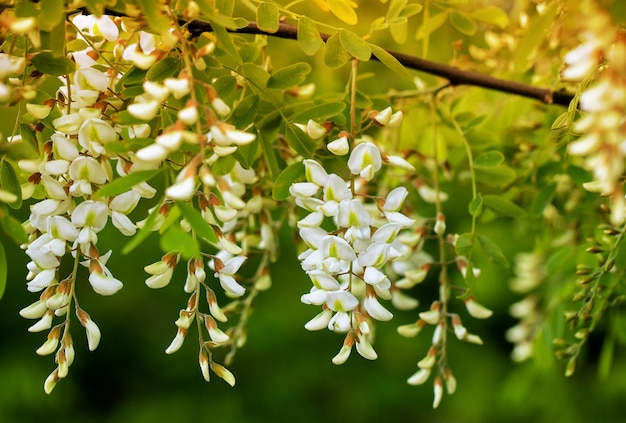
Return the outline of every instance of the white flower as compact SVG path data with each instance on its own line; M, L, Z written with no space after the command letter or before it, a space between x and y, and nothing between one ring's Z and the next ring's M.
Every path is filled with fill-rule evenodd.
M327 144L327 149L335 155L339 156L343 156L349 152L349 144L347 136L343 136Z
M138 103L136 99L136 103L130 104L127 108L128 113L137 119L141 119L145 121L149 121L155 118L161 107L161 103L157 100L139 101Z
M333 316L333 311L329 309L325 309L317 315L312 319L305 324L305 329L311 331L315 331L324 329L328 327L330 321Z
M352 174L359 175L364 179L368 181L372 179L374 175L382 166L382 159L380 151L376 145L370 142L364 142L356 146L352 152L348 161L349 168Z
M101 185L107 181L107 176L105 171L100 163L92 157L86 156L80 156L73 160L69 167L69 174L70 178L73 182L69 190L71 195L78 197L85 195L92 194L93 191L91 186L92 184Z
M337 224L341 227L345 228L354 227L369 227L371 220L370 216L365 207L360 201L356 199L344 200L340 201L337 216Z
M237 256L230 259L224 264L222 268L214 264L216 268L215 277L219 277L220 284L225 291L237 297L241 296L245 293L245 289L235 280L234 276L241 266L246 260L247 256Z
M479 319L485 319L491 317L493 312L477 302L474 297L470 297L465 300L465 305L469 314L473 317Z
M305 174L307 181L311 182L321 187L326 186L329 176L325 169L316 161L309 159L303 161L305 168Z
M102 271L92 271L89 277L89 282L92 286L95 292L101 295L106 296L112 295L119 291L123 286L122 282L112 276L112 275L108 268L101 264L100 267Z
M375 295L367 295L364 301L364 307L368 314L373 318L380 321L388 321L393 318L393 314L379 303Z

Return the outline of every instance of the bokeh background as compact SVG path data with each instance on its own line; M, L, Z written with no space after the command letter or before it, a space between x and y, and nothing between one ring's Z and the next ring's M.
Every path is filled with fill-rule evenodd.
M327 331L310 333L302 327L318 310L300 303L300 296L309 290L310 281L300 270L289 231L281 232L282 253L272 268L273 287L258 297L248 328L248 344L238 352L232 368L238 383L232 388L215 376L209 384L202 379L197 363L198 345L191 335L179 352L168 357L164 351L176 333L174 322L188 297L183 291L184 275L178 272L170 285L160 290L148 289L142 267L161 258L156 235L126 257L116 252L109 263L114 275L126 284L114 297L99 297L88 288L85 272L78 288L81 304L103 330L99 349L88 352L84 332L76 324L72 327L77 357L68 375L49 396L43 392L43 381L54 368L51 356L39 357L33 352L44 342L46 333L31 334L26 331L32 322L21 318L17 311L39 298L25 290L26 256L9 239L1 238L8 252L9 282L0 304L0 422L126 422L149 423L165 421L228 422L376 422L385 421L420 422L572 422L626 422L626 361L623 348L618 345L612 370L607 379L599 379L596 366L600 346L592 341L573 377L564 378L564 363L553 359L547 348L529 363L513 364L509 357L511 346L504 339L504 330L516 323L507 313L508 306L519 298L507 289L512 270L491 265L484 257L477 257L483 270L478 290L482 302L496 312L489 321L466 321L469 330L483 337L483 347L451 340L449 363L459 383L454 396L446 396L438 410L432 411L432 385L410 386L406 382L431 344L428 330L416 338L406 340L396 333L395 326L416 320L416 312L396 312L393 322L379 324L375 346L380 358L372 363L354 353L345 365L335 367L329 359L339 350L343 338ZM513 219L500 219L480 228L497 242L510 260L517 252L529 250L532 242ZM467 186L445 186L452 198L445 206L451 232L468 229L466 206L471 198ZM345 69L328 72L320 55L311 60L318 66L310 78L323 91L341 90L347 81ZM379 64L367 64L362 72L377 72L376 78L365 79L360 87L370 94L384 94L395 81ZM460 35L444 27L433 39L433 58L443 61L451 59L450 43ZM118 250L128 241L113 228L102 231L100 250ZM291 41L273 40L270 48L290 52L275 63L306 59ZM413 292L421 300L421 312L436 295L435 279L427 281ZM509 119L506 95L486 94L495 103L502 118ZM608 4L618 21L624 22L623 2L617 1ZM4 111L0 119L0 131L10 132L13 117ZM528 110L533 103L517 100L510 108ZM147 206L134 211L134 218L144 218ZM533 136L549 138L549 125ZM24 210L16 215L23 220L29 216ZM397 50L411 51L411 46L397 46ZM427 119L415 113L414 122ZM360 1L362 10L370 2ZM548 117L560 111L546 111Z

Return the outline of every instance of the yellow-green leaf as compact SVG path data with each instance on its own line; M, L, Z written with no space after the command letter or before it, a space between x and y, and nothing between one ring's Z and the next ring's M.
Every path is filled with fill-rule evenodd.
M175 57L166 57L158 62L148 70L146 74L146 78L150 81L154 82L158 82L162 81L167 78L171 77L178 73L179 69L179 59Z
M99 196L105 197L114 196L128 191L138 184L149 180L157 174L160 170L146 170L134 172L122 177L117 178L99 189L96 194Z
M341 43L345 49L350 55L358 60L363 61L368 61L371 56L371 49L368 44L360 37L354 33L350 31L344 29L339 32L339 36Z
M315 54L321 47L324 44L320 36L320 34L314 22L308 17L304 16L298 20L298 28L297 39L298 43L305 54L311 56Z
M452 11L449 16L451 25L462 33L470 36L475 34L476 30L476 22L470 17L467 14L456 11Z
M446 21L448 17L448 13L444 11L440 13L429 15L426 20L426 15L423 23L419 27L416 33L416 39L419 40L426 38L433 32L443 25Z
M174 224L169 227L161 236L160 241L160 246L164 252L170 252L175 251L181 254L182 258L186 260L196 256L200 255L200 252L197 241L188 233L184 231L180 228L180 225Z
M33 66L42 73L54 76L62 76L74 72L76 67L75 63L66 57L62 56L55 56L50 52L43 52L33 56L32 61Z
M338 18L344 22L351 25L355 25L358 21L358 17L356 13L348 0L328 0L327 3L330 8L331 12Z
M15 201L9 204L10 208L18 209L22 206L22 196L20 184L14 169L8 161L2 160L0 163L0 185L2 189L12 194L16 197Z
M376 45L370 43L369 46L372 52L377 59L395 73L400 76L409 80L412 80L412 77L408 70L394 57L388 52L384 49Z
M5 291L7 281L8 269L8 265L6 257L6 253L3 245L0 241L0 300L3 296Z
M267 82L267 87L270 88L286 89L300 84L305 80L307 75L311 72L311 67L308 63L302 62L298 62L280 69L272 74Z
M65 12L65 4L64 0L40 0L40 12L38 21L40 30L45 31L49 31L63 20Z
M338 33L336 33L329 37L326 43L324 60L325 60L326 65L332 68L337 68L343 65L349 61L350 55L340 41L340 37Z
M269 33L274 33L278 30L279 26L279 21L280 17L278 8L276 4L268 2L262 2L258 5L256 13L257 24L260 29Z
M455 250L457 255L469 257L470 258L474 243L474 238L473 234L469 233L462 233L458 238L455 244Z
M394 22L389 24L389 30L392 37L396 43L403 44L407 40L408 34L408 23L406 18L398 18L394 20Z
M217 238L213 229L202 216L198 210L185 202L177 201L177 206L180 210L184 218L185 218L197 235L212 245L217 245Z
M478 9L470 13L471 16L477 20L490 24L497 26L502 29L508 26L509 22L509 18L507 14L500 8L496 6L489 6L482 8Z
M140 7L151 31L157 34L161 34L169 32L171 24L170 20L166 16L161 6L165 3L160 0L157 1L153 0L136 0L136 2Z

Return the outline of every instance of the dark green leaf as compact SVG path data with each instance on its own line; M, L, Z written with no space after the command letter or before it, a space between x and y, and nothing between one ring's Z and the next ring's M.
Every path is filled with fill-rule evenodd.
M372 52L377 59L387 67L395 73L403 78L407 79L412 80L412 76L408 70L394 57L384 49L378 46L373 44L369 44Z
M215 89L221 98L226 97L230 95L236 91L237 87L237 82L235 77L231 75L226 75L216 79L212 84L214 89Z
M31 59L33 66L42 73L54 76L60 76L69 74L75 71L76 66L75 63L66 57L62 56L57 57L50 52L43 52L36 55Z
M183 216L191 226L197 235L212 245L217 245L217 238L213 229L202 216L198 210L185 202L177 201L177 206L180 210Z
M272 74L267 82L267 87L269 88L286 89L301 84L305 80L307 75L311 72L311 67L309 64L302 62L298 62L280 69Z
M271 130L267 131L259 132L258 137L267 168L268 168L271 179L275 179L280 173L280 168L276 154L272 146L272 142L270 140L276 139L277 130Z
M251 124L254 120L257 115L258 108L260 103L258 95L249 95L243 99L238 103L233 111L231 118L232 124L239 128L244 128Z
M147 70L142 69L134 67L131 67L129 71L126 72L119 82L124 86L129 86L142 85L147 74Z
M490 261L508 268L509 266L508 260L506 258L499 247L492 240L487 237L483 235L478 235L478 239L481 246L483 250L487 255Z
M457 254L461 256L470 257L471 255L474 243L474 239L473 234L469 233L462 233L457 239L455 246L455 250Z
M314 141L298 127L292 124L286 124L286 139L290 147L292 148L299 154L305 158L311 158L316 148L316 142Z
M483 200L484 206L490 209L495 213L500 216L521 218L527 215L526 211L511 201L503 197L496 195L484 195Z
M310 18L304 16L298 20L298 30L297 39L298 43L305 54L311 56L315 54L321 47L324 43L321 38L316 25Z
M476 217L480 216L482 214L484 206L483 205L483 200L481 194L479 194L469 203L468 208L468 210L471 216Z
M178 73L180 66L180 62L178 58L172 57L166 57L158 62L147 71L146 78L150 81L155 82L159 82Z
M297 162L284 169L276 179L273 189L272 194L273 199L280 201L286 200L290 196L289 189L292 183L303 180L305 175L305 168L302 162Z
M211 168L211 172L218 176L223 176L231 172L236 163L236 159L231 155L229 155L220 157L212 164Z
M366 42L360 37L356 34L350 31L343 29L339 33L341 43L345 49L350 55L358 60L363 61L367 61L370 59L372 52L367 42Z
M326 42L325 53L324 59L327 66L331 68L337 68L342 66L350 60L350 55L340 41L340 37L338 33L337 33L330 36Z
M6 288L8 271L8 265L6 255L6 253L3 245L0 241L0 301L4 294Z
M541 188L531 204L529 210L529 215L534 218L540 217L547 206L551 203L555 193L556 189L556 184L552 183Z
M200 250L197 243L190 234L182 230L179 225L173 224L161 235L160 242L160 246L164 252L176 252L180 253L183 259L187 260L200 255Z
M96 195L104 197L114 196L128 191L138 184L150 179L160 172L159 168L154 170L137 171L116 179L100 188L97 192Z
M15 171L12 166L9 162L5 160L0 160L0 184L4 190L16 196L16 200L13 202L8 204L11 208L15 209L19 209L21 207L22 203L21 187Z
M276 4L268 2L261 2L257 8L256 14L257 20L257 24L260 29L269 33L274 33L278 30L279 26L279 19L280 17L278 8Z

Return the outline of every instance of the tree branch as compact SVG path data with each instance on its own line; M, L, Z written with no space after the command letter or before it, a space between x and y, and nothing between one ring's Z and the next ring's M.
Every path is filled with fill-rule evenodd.
M538 100L547 104L569 105L574 95L564 92L554 92L545 88L541 88L518 82L501 79L482 73L464 70L436 62L397 52L386 50L405 67L447 79L453 85L471 85L517 95ZM245 34L259 34L288 39L297 39L297 28L292 24L281 22L278 31L271 33L261 30L255 22L249 22L248 26L229 32ZM192 34L197 35L203 32L212 30L210 24L198 21L189 23L188 28ZM330 34L321 33L321 37L324 42L329 38ZM372 60L380 60L373 55Z
M464 70L436 62L397 52L386 50L405 67L447 79L453 85L467 85L476 86L538 100L546 104L569 105L574 95L564 92L555 92L545 88L541 88L519 82L501 79L482 73ZM249 22L247 26L228 32L243 34L258 34L287 39L297 40L297 27L289 23L281 22L277 31L272 33L260 29L256 22ZM198 36L203 32L212 32L211 24L200 21L193 21L186 24L192 35ZM321 33L321 38L325 43L331 34ZM112 10L106 10L105 13L120 16L120 13ZM372 55L371 60L379 60L376 56ZM80 9L84 13L90 13L85 9ZM181 24L187 23L181 20Z

